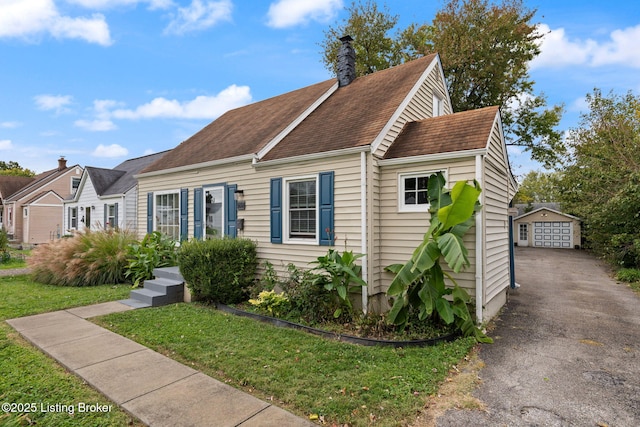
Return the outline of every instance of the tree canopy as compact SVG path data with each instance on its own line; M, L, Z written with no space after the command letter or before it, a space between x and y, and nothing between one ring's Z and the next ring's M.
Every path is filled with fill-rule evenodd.
M527 204L534 203L543 203L556 202L560 199L557 189L560 173L556 172L529 171L524 177L513 200L513 203L523 203Z
M584 222L583 232L590 247L599 254L607 257L623 267L640 267L640 97L628 92L625 96L612 93L605 96L597 89L587 96L589 111L582 115L580 125L571 131L568 140L571 154L563 171L559 189L563 209L582 218Z
M35 172L25 168L21 167L17 162L13 161L6 162L4 161L0 161L0 175L24 176L31 177L35 176Z
M532 20L536 10L526 9L521 0L502 0L502 4L492 5L486 0L451 0L438 12L431 23L413 23L403 29L396 29L398 17L390 14L386 6L381 10L373 0L365 2L354 2L348 7L349 17L342 23L328 29L321 45L323 52L322 60L329 70L335 71L340 36L350 34L354 39L353 45L357 56L357 75L363 75L396 65L436 51L440 56L453 109L458 112L495 105L500 106L507 144L521 146L530 151L532 158L549 167L555 165L564 152L561 134L556 129L563 110L562 106L547 107L546 97L533 91L534 82L529 78L528 63L540 53L539 46L541 35Z

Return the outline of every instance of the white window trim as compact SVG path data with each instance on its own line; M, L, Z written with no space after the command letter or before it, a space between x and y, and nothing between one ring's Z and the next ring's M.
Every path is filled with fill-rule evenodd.
M203 186L202 195L202 235L203 240L206 240L206 192L215 189L222 189L222 215L221 236L218 237L223 239L226 235L226 212L227 208L226 185L216 184L211 185L207 185Z
M174 190L168 190L158 191L153 193L153 230L158 232L157 216L156 214L158 209L157 196L169 194L178 194L178 210L180 209L181 203L181 192L179 188ZM178 213L178 228L180 225L180 217ZM180 235L180 229L178 233ZM178 238L180 237L178 234Z
M423 212L428 212L430 207L429 203L426 204L406 205L404 201L404 178L412 178L425 176L429 177L434 174L441 172L443 175L447 184L445 184L445 188L447 188L448 181L447 172L446 170L433 170L429 171L399 173L398 172L397 185L397 194L398 212L402 213Z
M283 230L283 243L288 244L313 245L319 245L319 190L319 174L313 174L311 175L307 175L284 178L282 179L283 211L283 222L282 226ZM289 237L289 224L290 220L289 215L289 198L288 185L290 182L311 180L314 179L316 184L316 223L315 238L293 238Z
M71 177L70 184L70 191L71 195L75 195L80 186L81 182L81 178L77 177ZM76 180L78 181L78 185L74 192L73 184L74 180Z
M433 95L432 102L433 100L432 109L432 117L436 117L444 115L444 98L438 93L434 92Z
M118 215L118 213L116 207L116 203L109 203L111 204L107 204L107 221L109 225L110 228L114 228L118 226L118 224L112 224L115 223L115 219ZM109 211L113 207L114 214L115 215L111 216ZM113 217L113 223L109 220Z

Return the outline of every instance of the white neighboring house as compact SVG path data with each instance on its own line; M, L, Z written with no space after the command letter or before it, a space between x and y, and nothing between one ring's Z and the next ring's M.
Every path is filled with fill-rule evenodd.
M137 210L138 188L135 175L145 168L165 155L168 151L127 160L111 169L92 167L86 167L82 175L78 189L72 197L64 201L64 229L67 234L77 230L83 230L88 228L94 231L111 227L133 230L137 230Z

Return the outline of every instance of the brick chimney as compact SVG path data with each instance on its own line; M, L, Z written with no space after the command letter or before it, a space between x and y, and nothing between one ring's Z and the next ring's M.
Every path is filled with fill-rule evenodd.
M67 162L63 155L58 160L58 171L61 171L67 168Z
M356 54L354 49L351 44L353 40L351 36L347 35L340 38L341 44L338 54L337 75L339 87L348 86L356 77L356 72L355 68Z

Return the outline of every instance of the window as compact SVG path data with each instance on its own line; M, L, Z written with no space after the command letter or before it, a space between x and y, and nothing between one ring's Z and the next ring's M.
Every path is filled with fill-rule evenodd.
M155 230L176 240L180 240L180 207L179 192L174 193L156 194L155 199Z
M213 187L211 188L205 188L204 194L205 214L205 239L220 238L224 236L224 199L225 187Z
M286 181L285 186L287 207L286 214L288 216L286 223L288 227L287 232L288 239L306 239L315 241L317 234L317 223L316 219L317 209L317 180L314 176L313 178L304 178Z
M76 207L70 207L69 210L69 229L77 229L78 223L78 208Z
M117 219L116 221L117 213L117 206L114 204L107 206L107 221L106 223L107 227L117 227Z
M28 208L25 207L24 209L23 216L25 218L29 217L28 216Z
M434 93L433 96L433 108L432 115L433 117L442 116L444 113L444 101L442 97L438 94Z
M71 194L74 195L79 187L79 186L81 179L76 177L72 177L71 180L71 184L72 188L71 190Z
M425 173L403 174L399 175L399 182L398 186L399 192L399 212L427 212L429 207L428 186L429 176L436 172L431 172L429 173Z

